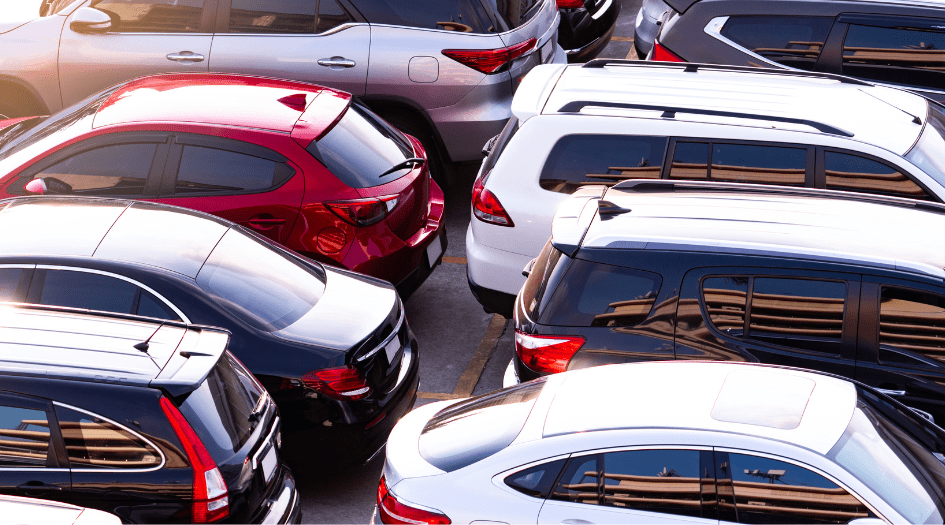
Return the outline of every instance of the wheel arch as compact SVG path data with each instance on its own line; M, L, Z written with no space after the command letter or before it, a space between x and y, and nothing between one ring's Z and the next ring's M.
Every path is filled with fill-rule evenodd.
M0 74L0 106L2 106L4 100L11 98L18 102L24 103L29 105L27 113L21 116L44 115L49 115L49 110L43 99L32 85L16 77Z

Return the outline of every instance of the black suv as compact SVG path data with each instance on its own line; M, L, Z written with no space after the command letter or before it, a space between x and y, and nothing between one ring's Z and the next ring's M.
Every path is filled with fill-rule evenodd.
M526 270L529 276L515 303L515 353L505 383L568 370L611 363L677 359L722 360L766 363L812 369L852 378L881 390L940 424L945 420L945 248L936 232L945 225L945 205L887 197L860 195L823 190L712 183L633 180L606 190L599 186L583 188L562 203L554 220L552 239Z
M267 392L226 349L230 336L224 331L167 321L144 321L120 315L96 316L70 309L0 305L0 493L61 501L110 512L131 523L205 523L221 521L240 523L299 523L299 498L292 475L280 459L280 417Z
M768 67L777 66L840 74L881 83L906 87L939 101L945 100L945 4L937 2L788 0L776 2L764 0L665 0L672 9L667 15L650 56L655 60L683 60L694 62Z

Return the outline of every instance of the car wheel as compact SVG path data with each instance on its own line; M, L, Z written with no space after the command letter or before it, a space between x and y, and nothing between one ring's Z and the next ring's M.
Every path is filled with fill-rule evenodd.
M379 111L380 116L401 131L418 139L425 149L432 178L445 190L449 186L450 178L447 163L443 159L433 135L425 124L418 122L419 118L399 111Z

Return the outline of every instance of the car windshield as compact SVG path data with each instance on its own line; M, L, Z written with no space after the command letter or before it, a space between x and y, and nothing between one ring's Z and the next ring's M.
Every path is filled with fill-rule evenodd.
M919 420L917 416L858 386L858 403L850 422L842 436L828 453L828 457L848 471L877 494L910 523L941 523L945 514L945 439L940 429Z
M315 306L325 290L325 275L315 263L307 264L278 248L263 242L239 229L231 228L224 235L211 253L196 277L198 286L217 300L219 304L251 325L263 331L272 332L280 330L294 323Z
M928 112L926 124L915 146L904 156L941 185L945 186L945 106L933 101L928 100Z

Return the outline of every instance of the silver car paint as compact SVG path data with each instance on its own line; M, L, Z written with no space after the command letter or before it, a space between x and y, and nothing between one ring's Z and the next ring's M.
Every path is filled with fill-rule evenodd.
M663 15L671 9L663 0L644 0L636 18L634 33L634 43L639 53L648 54L651 49L660 29L658 22ZM640 60L646 57L640 56Z

